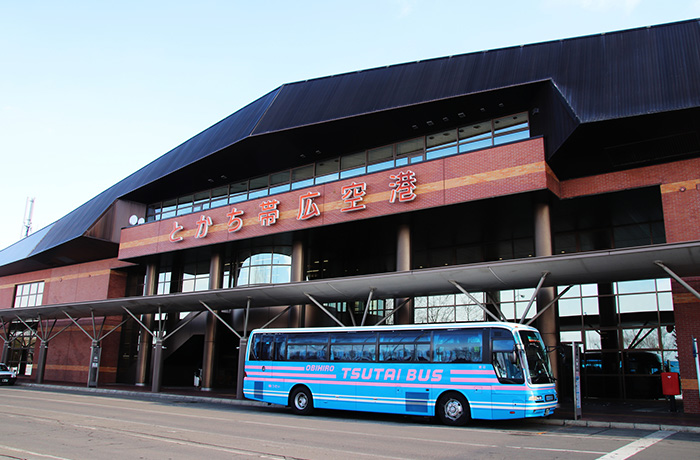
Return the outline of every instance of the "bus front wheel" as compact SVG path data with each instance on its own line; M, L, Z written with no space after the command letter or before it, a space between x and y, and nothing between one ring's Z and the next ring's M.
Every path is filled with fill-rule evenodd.
M438 399L437 406L437 414L441 421L444 425L457 426L465 425L470 420L470 409L467 399L460 393L451 392L443 395Z
M289 397L289 404L293 412L298 415L309 415L313 410L313 398L309 388L300 385L293 390Z

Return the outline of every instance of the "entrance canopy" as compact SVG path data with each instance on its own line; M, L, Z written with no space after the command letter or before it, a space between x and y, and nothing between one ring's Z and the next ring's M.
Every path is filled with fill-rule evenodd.
M336 302L366 300L370 294L376 299L402 298L426 295L447 294L459 292L455 283L469 291L485 291L528 288L538 286L557 286L657 278L670 276L677 277L700 276L700 242L660 245L492 262L369 275L279 284L249 285L226 289L153 296L143 296L0 310L0 321L47 319L59 319L98 316L122 316L126 310L135 315L162 312L201 311L210 308L216 310L228 310L233 308L283 306L309 303L310 296L320 302Z

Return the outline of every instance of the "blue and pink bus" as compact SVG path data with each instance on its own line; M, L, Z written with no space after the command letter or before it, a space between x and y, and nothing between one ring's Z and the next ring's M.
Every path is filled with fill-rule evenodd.
M493 322L478 323L363 327L287 329L262 329L253 331L249 339L245 366L244 395L250 399L288 406L297 414L308 414L315 408L363 411L439 417L447 425L463 425L473 418L491 420L546 416L552 414L557 404L555 385L545 347L537 330L521 324Z

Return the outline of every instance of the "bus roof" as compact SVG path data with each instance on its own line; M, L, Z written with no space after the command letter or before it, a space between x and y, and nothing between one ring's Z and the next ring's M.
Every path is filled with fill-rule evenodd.
M468 329L494 327L509 329L513 331L518 330L536 330L534 327L522 324L509 322L470 322L468 323L441 323L419 324L397 325L365 326L331 327L284 328L272 328L256 329L251 331L251 335L258 333L308 333L331 332L346 332L400 330L424 330L447 329Z

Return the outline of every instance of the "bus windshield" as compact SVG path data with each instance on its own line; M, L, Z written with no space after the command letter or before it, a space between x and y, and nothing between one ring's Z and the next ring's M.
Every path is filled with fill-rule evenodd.
M532 384L549 384L554 382L554 378L551 369L548 357L542 341L537 333L530 331L520 331L520 337L524 345L528 371L529 379Z

